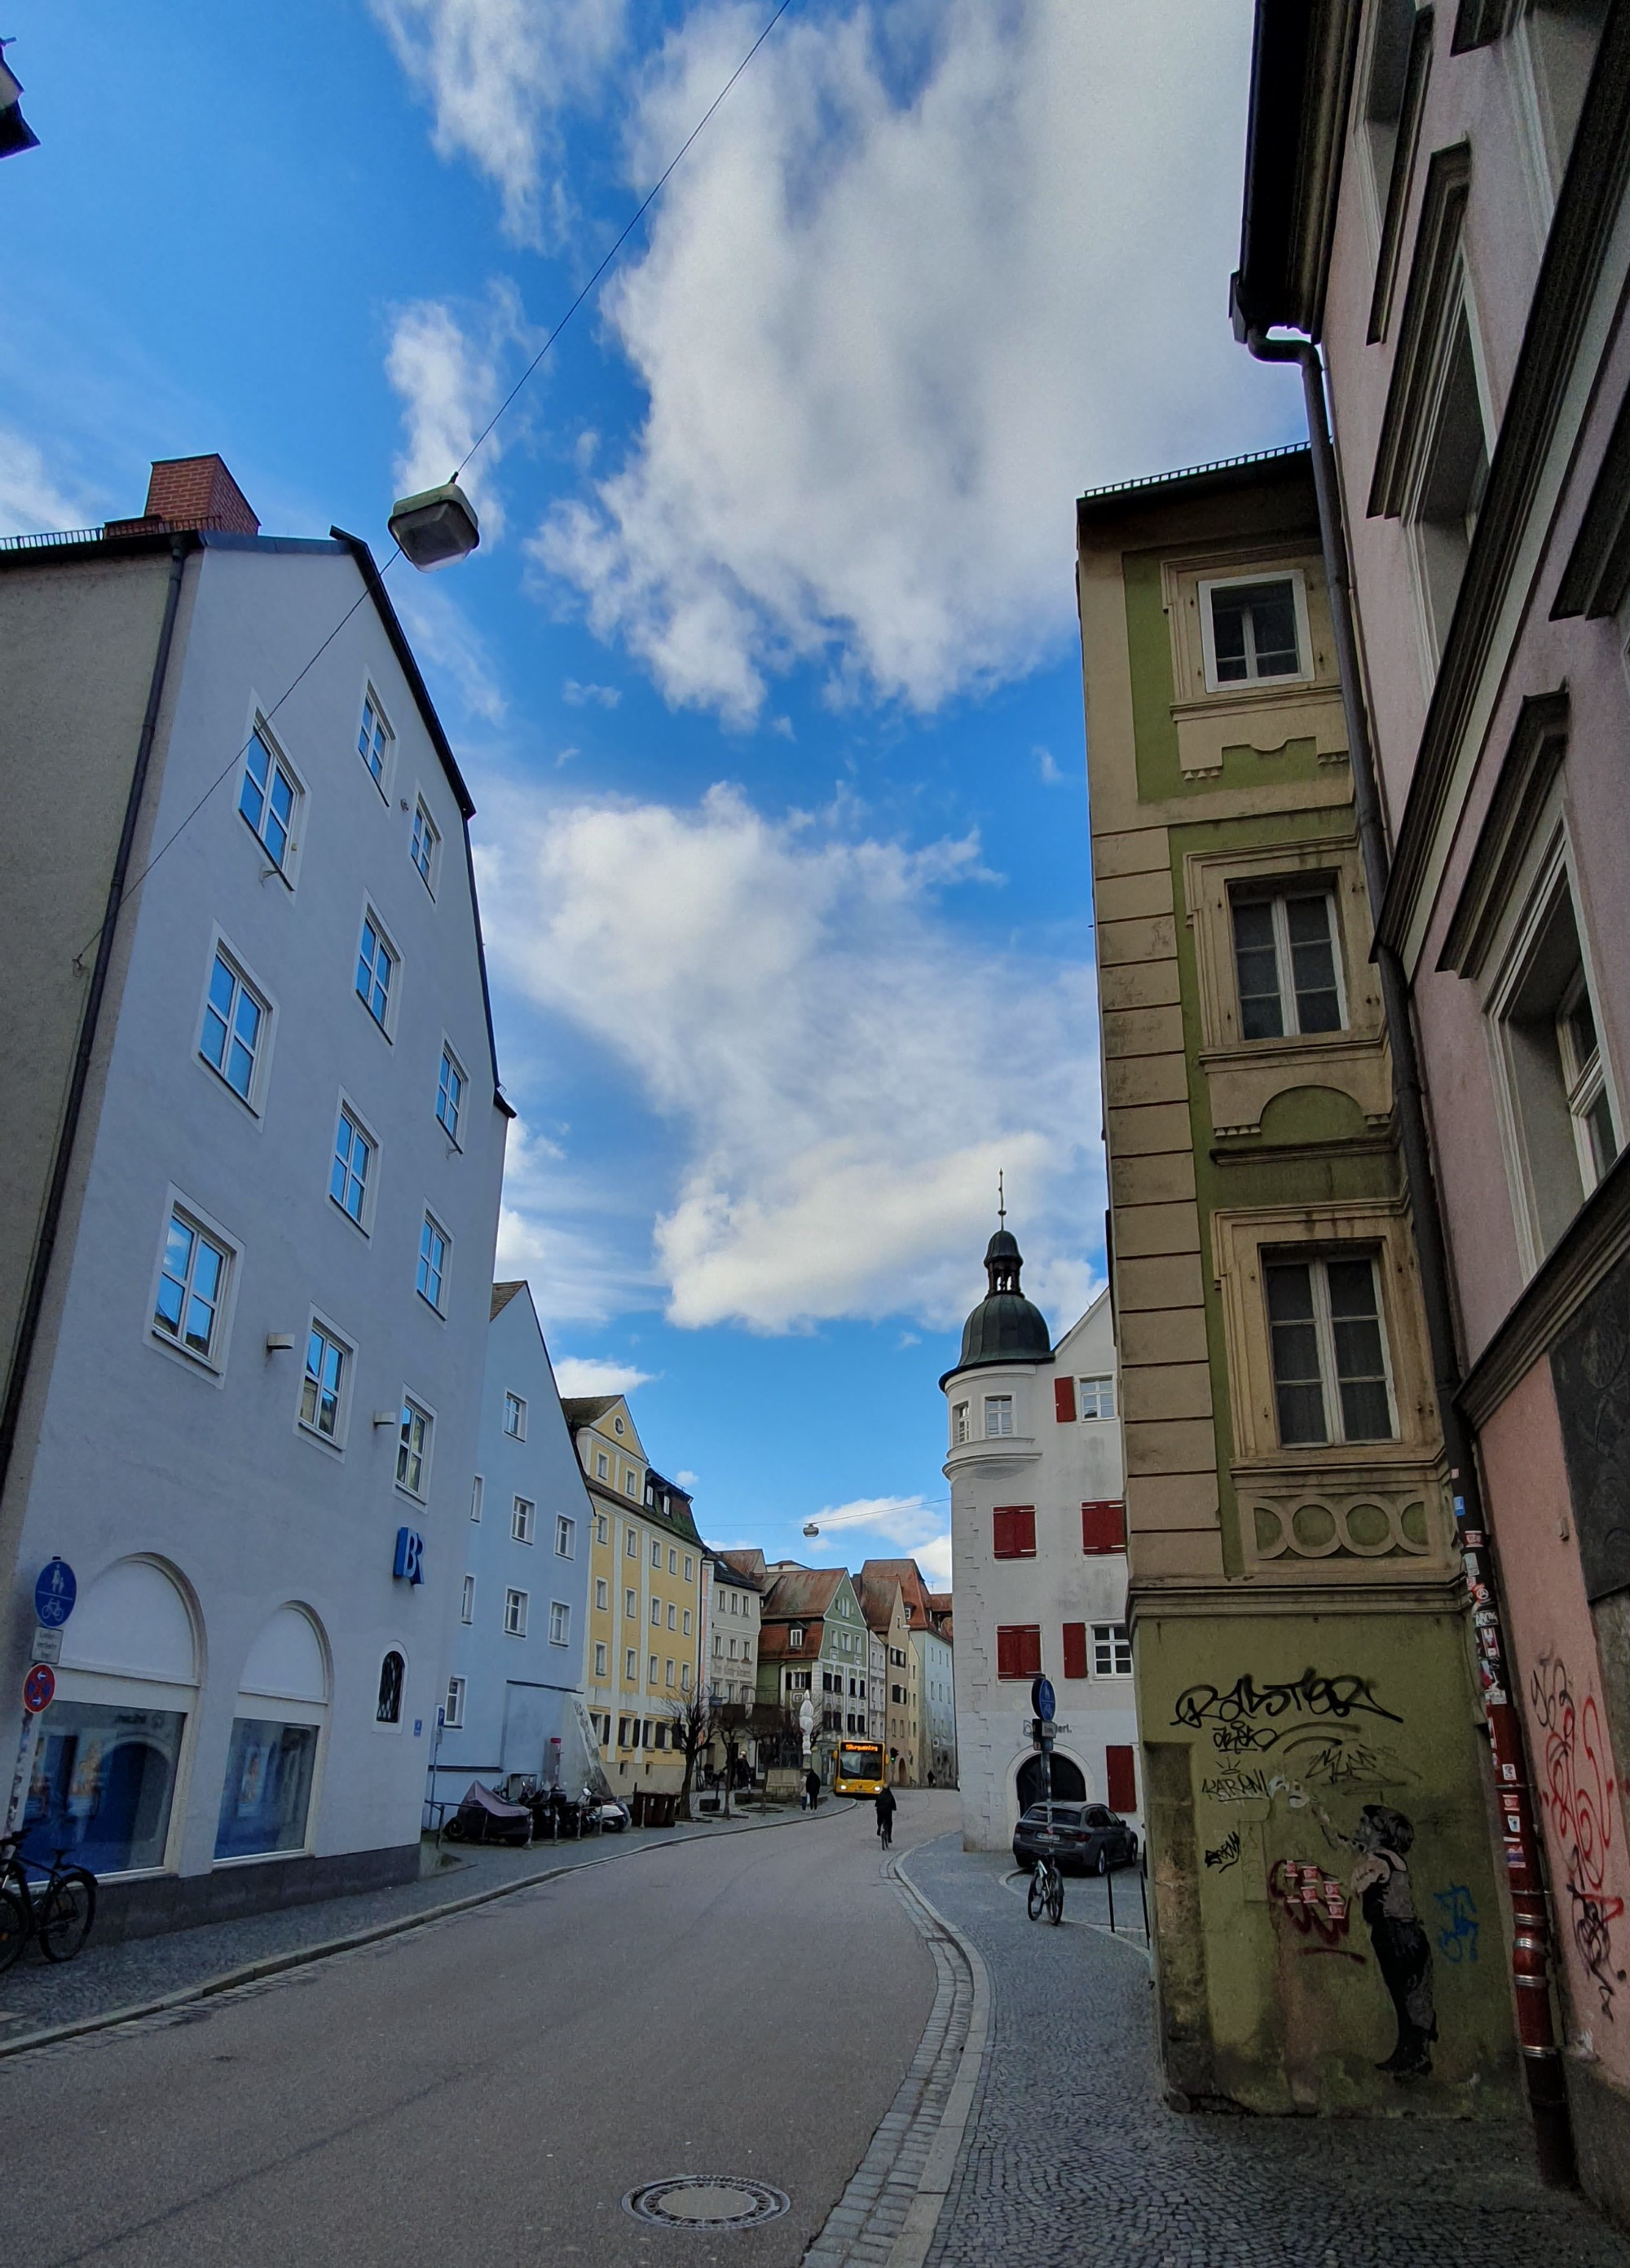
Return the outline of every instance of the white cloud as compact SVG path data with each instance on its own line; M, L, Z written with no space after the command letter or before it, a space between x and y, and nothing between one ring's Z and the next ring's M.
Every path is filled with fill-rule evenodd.
M620 690L617 688L593 683L586 683L569 678L563 682L562 697L569 705L584 706L591 703L612 709L618 706L621 698Z
M488 828L479 863L489 946L496 969L524 995L610 1049L664 1129L670 1194L654 1225L655 1263L672 1322L692 1328L729 1321L777 1332L837 1317L906 1314L941 1326L958 1322L980 1290L979 1258L993 1220L998 1167L1023 1198L1017 1226L1040 1273L1094 1241L1102 1188L1090 971L1030 961L956 928L938 903L943 892L984 880L977 841L940 842L921 850L841 835L829 820L767 821L731 789L719 787L693 808L587 801L540 814L533 801L488 797ZM513 1172L506 1189L506 1233L521 1240L535 1193Z
M13 430L0 428L0 535L64 530L99 524L102 514L75 485L63 483L61 470L49 465L42 450Z
M567 1398L631 1394L654 1376L631 1365L604 1359L566 1356L554 1359L553 1366L559 1394Z
M559 117L571 106L592 99L623 40L624 0L369 0L405 72L432 103L435 147L444 158L464 155L491 179L502 195L504 228L515 240L536 247L558 240L571 211L560 173Z
M674 1476L677 1484L682 1488L692 1489L699 1484L699 1476L696 1473L682 1467Z
M585 1183L569 1169L562 1149L518 1119L509 1129L495 1269L496 1280L527 1279L547 1335L563 1324L600 1325L634 1306L651 1304L654 1286L649 1270L628 1261L628 1223L614 1217L618 1192Z
M934 1587L946 1587L950 1584L951 1545L943 1505L914 1495L856 1499L811 1514L821 1534L804 1540L810 1559L822 1564L841 1564L857 1568L866 1557L914 1557Z
M452 475L503 398L502 358L506 348L528 336L518 298L507 284L494 283L487 306L458 313L444 300L420 300L396 309L385 365L387 379L404 403L405 443L394 463L400 492L410 493L439 485ZM508 421L483 442L473 463L459 475L481 519L483 541L495 541L503 533L503 512L493 479L507 438L514 438L514 425Z
M1047 747L1039 745L1033 751L1038 760L1039 776L1045 784L1064 784L1066 777Z
M444 586L426 578L398 580L393 598L416 655L434 687L438 671L444 673L463 710L489 724L501 724L508 711L496 662L485 639Z
M1082 488L1280 438L1295 415L1291 382L1260 371L1231 341L1223 302L1237 241L1238 174L1252 21L1247 0L1175 11L1124 0L855 0L781 24L687 156L655 211L650 249L608 284L604 315L650 397L643 426L619 465L549 514L532 548L547 570L578 591L598 635L628 642L672 702L710 707L738 725L757 715L769 675L798 659L824 660L834 698L865 690L923 709L1037 663L1070 632L1072 498ZM747 0L694 9L649 69L629 129L633 179L649 182L727 77L762 21Z

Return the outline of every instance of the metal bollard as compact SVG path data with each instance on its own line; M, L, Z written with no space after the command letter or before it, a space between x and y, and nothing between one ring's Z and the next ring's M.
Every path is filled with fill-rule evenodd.
M1143 1921L1143 1933L1148 1942L1150 1939L1147 1892L1147 1845L1146 1842L1140 1852L1139 1865L1139 1878Z
M1113 1880L1113 1868L1106 1867L1105 1877L1108 1899L1109 1924L1112 1934L1117 1933L1114 1905Z

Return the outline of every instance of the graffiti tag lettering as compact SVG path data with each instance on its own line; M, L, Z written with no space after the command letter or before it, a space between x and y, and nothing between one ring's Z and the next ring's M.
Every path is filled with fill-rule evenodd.
M1210 1724L1229 1727L1289 1717L1346 1719L1359 1712L1399 1724L1403 1721L1376 1699L1369 1680L1353 1673L1322 1675L1310 1667L1294 1682L1258 1685L1250 1675L1242 1675L1226 1693L1211 1684L1197 1684L1186 1690L1178 1699L1172 1724L1196 1729Z
M1270 1727L1261 1727L1236 1724L1224 1724L1215 1728L1212 1736L1215 1747L1222 1753L1236 1753L1272 1749L1279 1738L1277 1731Z
M1441 1926L1437 1939L1438 1950L1444 1959L1454 1963L1475 1963L1478 1959L1479 1925L1476 1905L1469 1887L1454 1883L1447 1889L1432 1893L1439 1910Z
M1574 1940L1579 1958L1595 1982L1603 2015L1612 2021L1615 1988L1626 1981L1626 1970L1613 1966L1612 1927L1623 1915L1625 1900L1605 1892L1605 1867L1612 1833L1615 1790L1594 1694L1586 1693L1582 1707L1576 1706L1565 1665L1559 1657L1546 1654L1532 1672L1529 1693L1536 1719L1545 1734L1545 1786L1539 1796L1558 1842L1568 1855L1567 1887L1571 1906Z
M1220 1802L1269 1801L1277 1794L1284 1794L1290 1808L1303 1808L1309 1800L1301 1786L1280 1774L1257 1769L1233 1771L1200 1781L1200 1794Z
M1241 1856L1240 1837L1237 1829L1227 1836L1220 1845L1205 1852L1205 1863L1208 1867L1224 1871L1238 1863Z

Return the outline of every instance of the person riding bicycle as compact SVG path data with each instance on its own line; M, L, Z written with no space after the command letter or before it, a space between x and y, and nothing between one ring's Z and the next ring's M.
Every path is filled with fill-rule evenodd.
M892 1824L897 1807L896 1800L892 1789L885 1784L879 1790L874 1800L877 1817L877 1830L882 1846L885 1849L891 1846Z

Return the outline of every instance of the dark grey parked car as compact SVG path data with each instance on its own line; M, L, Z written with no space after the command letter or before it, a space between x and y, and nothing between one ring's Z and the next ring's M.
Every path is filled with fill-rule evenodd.
M1012 1849L1017 1864L1030 1868L1044 1855L1054 1858L1061 1873L1107 1873L1110 1868L1132 1864L1138 1856L1137 1835L1122 1819L1101 1805L1080 1802L1057 1801L1032 1805L1020 1818L1014 1833Z

